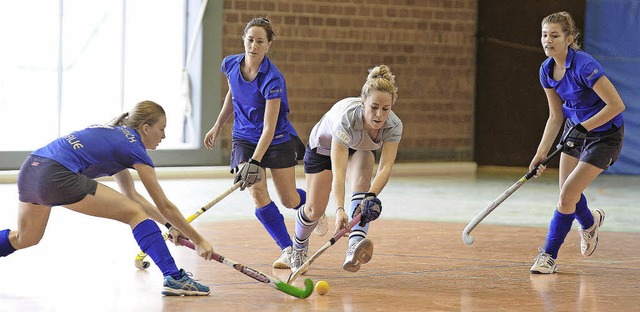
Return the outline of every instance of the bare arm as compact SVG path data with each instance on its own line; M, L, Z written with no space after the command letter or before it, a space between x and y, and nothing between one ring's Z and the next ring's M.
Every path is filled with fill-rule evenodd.
M212 255L213 249L209 243L186 221L184 217L175 205L167 198L158 181L154 168L143 164L137 164L133 166L137 171L142 182L162 215L169 222L182 233L194 242L197 246L199 255L206 259L211 259Z
M600 126L606 123L625 110L625 106L621 98L612 83L606 76L603 76L594 84L593 89L606 104L604 108L598 113L582 123L582 124L587 130L591 130Z
M349 156L348 148L341 144L335 140L332 140L331 153L330 157L332 166L332 190L334 198L336 202L336 207L344 207L346 178L347 167Z
M221 110L215 123L205 136L204 140L204 144L206 148L211 149L215 146L215 142L219 134L221 129L231 116L233 114L234 110L231 98L231 91L229 90L226 95Z
M376 193L374 194L379 195L389 180L396 157L399 145L399 142L385 142L382 147L382 151L379 165L371 186L369 192Z
M130 172L127 168L117 173L113 176L120 189L122 193L142 206L148 215L154 220L162 224L166 224L167 223L166 219L162 216L157 207L150 203L145 197L138 193L135 187L134 181Z
M535 155L530 164L529 169L531 170L541 162L546 157L554 143L554 141L558 134L563 124L564 118L562 110L562 100L555 90L551 88L545 88L544 91L548 100L549 114L542 137ZM544 169L538 171L538 175L541 174Z
M261 161L268 148L273 140L280 108L281 101L279 97L276 99L270 99L266 101L263 130L255 150L251 158L258 161Z

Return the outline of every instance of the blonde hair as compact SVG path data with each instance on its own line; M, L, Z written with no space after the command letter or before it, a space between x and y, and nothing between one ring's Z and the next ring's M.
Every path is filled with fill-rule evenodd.
M542 26L549 23L556 24L560 25L564 34L568 37L573 35L573 40L569 47L580 51L580 46L578 43L578 37L581 35L572 17L567 11L562 11L551 14L547 16L542 20L541 25Z
M139 129L143 124L153 125L159 121L161 117L167 116L164 110L159 104L149 100L137 103L131 110L120 115L111 121L108 125L114 126L123 125L135 129Z
M398 89L395 85L395 77L387 66L383 64L375 67L371 69L369 69L369 73L366 81L362 88L361 95L363 100L367 98L371 93L373 91L378 91L387 92L392 95L392 104L395 104L397 97L397 93Z

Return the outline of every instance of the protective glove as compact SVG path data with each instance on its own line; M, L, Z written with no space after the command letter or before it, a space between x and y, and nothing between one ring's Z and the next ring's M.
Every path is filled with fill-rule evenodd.
M262 177L261 178L260 162L249 158L249 161L243 164L241 168L237 172L234 180L234 184L240 181L244 182L240 186L241 191L250 186L256 183L261 181Z
M578 123L570 128L566 135L562 138L559 144L563 146L567 150L575 147L579 147L584 145L588 131L582 124Z
M354 211L352 217L357 215L359 212L361 215L361 219L359 223L360 226L363 226L370 222L376 220L380 216L382 209L381 201L377 198L375 193L366 193L363 200L360 202Z

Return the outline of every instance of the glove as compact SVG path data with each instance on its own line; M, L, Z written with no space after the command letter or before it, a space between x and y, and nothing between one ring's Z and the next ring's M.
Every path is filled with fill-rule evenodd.
M240 181L244 182L240 186L241 191L248 187L256 183L261 181L262 177L261 176L260 164L257 160L249 159L249 161L243 164L240 170L236 174L234 181L234 184Z
M359 225L364 226L368 223L375 220L380 216L382 209L381 201L376 197L375 193L366 193L364 198L358 205L354 211L352 217L360 213L361 215L361 219Z
M564 145L565 149L570 149L575 147L579 147L584 145L588 131L582 124L578 123L570 128L566 135L560 140L560 145Z

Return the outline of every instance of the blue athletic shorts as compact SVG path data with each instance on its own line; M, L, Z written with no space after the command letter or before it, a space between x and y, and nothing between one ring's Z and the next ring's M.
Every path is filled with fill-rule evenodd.
M52 207L76 203L85 198L88 194L95 195L97 188L97 182L82 174L72 172L57 162L53 160L37 156L29 155L23 163L18 175L17 183L20 201Z
M582 161L593 165L601 169L605 170L614 163L619 158L622 148L624 133L624 124L622 127L618 128L612 125L610 130L598 132L591 132L586 136L585 145L563 151L563 152ZM571 127L570 123L566 122L564 127L563 138Z
M297 165L299 160L302 160L304 153L304 145L299 137L291 135L291 140L280 144L269 146L260 163L260 166L264 168L288 168ZM237 138L232 138L232 148L230 162L230 167L232 171L242 163L247 161L252 157L256 147L256 145L246 140Z

